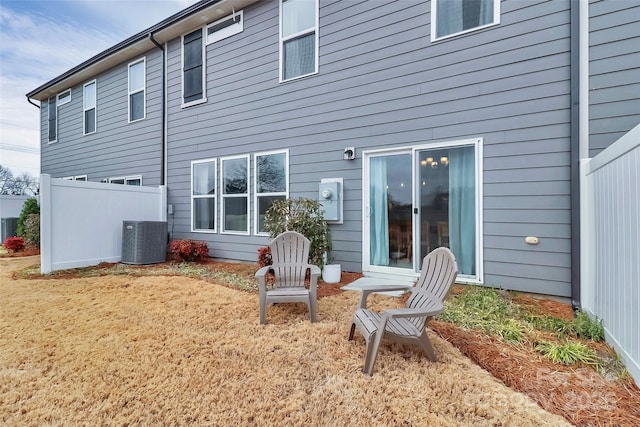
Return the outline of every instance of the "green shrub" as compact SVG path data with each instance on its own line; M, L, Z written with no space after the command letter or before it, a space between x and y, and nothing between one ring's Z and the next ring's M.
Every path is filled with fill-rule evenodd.
M270 208L265 212L265 228L273 238L285 231L296 231L302 234L310 240L310 254L309 252L310 263L322 267L324 264L324 254L330 252L332 248L331 236L329 226L324 218L324 214L318 201L306 198L291 198L289 199L277 200L273 202Z
M580 310L576 313L576 318L574 322L576 335L581 338L588 339L595 341L604 341L604 329L602 320L597 319L591 319L588 314Z
M17 235L21 237L25 237L25 222L30 214L40 214L40 208L38 202L36 198L29 198L24 202L22 210L18 219L17 226Z
M597 364L597 360L598 360L594 351L582 343L570 342L565 342L564 344L560 344L548 342L543 342L535 345L535 350L555 363L561 363L567 365L572 365L580 362L588 364Z
M39 248L40 246L40 214L30 214L27 218L24 225L24 237L26 245L33 246Z

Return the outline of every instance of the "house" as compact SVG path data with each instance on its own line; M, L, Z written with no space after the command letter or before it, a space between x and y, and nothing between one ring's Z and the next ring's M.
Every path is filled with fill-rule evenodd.
M338 207L332 225L335 258L345 271L415 276L423 256L438 245L450 245L459 263L461 281L572 298L579 305L580 255L580 199L579 160L594 156L640 123L640 3L633 1L506 0L446 1L204 0L114 46L26 94L29 101L40 105L42 172L58 178L150 186L167 185L171 237L205 240L215 258L255 261L257 249L268 241L262 218L273 200L298 196L319 198L328 181L333 191L324 195Z

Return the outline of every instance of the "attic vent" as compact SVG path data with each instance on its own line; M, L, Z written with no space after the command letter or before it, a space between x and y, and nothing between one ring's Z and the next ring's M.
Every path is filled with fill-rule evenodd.
M234 12L233 14L212 23L207 26L207 44L213 43L234 35L243 31L243 10L238 12Z

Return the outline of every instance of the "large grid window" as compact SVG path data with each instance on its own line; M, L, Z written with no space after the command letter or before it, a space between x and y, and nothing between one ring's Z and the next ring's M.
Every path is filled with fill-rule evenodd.
M284 81L304 76L318 72L318 0L280 0L280 80Z
M83 90L83 123L84 135L96 132L96 82L95 80L84 85Z
M191 227L192 231L207 232L216 232L216 181L217 165L215 159L205 159L207 160L192 161L191 166L192 188L191 196L192 206L192 216Z
M255 228L257 234L268 234L264 224L265 213L274 201L288 198L289 185L288 168L288 151L281 151L255 154L255 219L256 223Z
M129 117L129 122L132 122L144 119L146 115L146 98L145 94L146 78L146 64L145 57L128 65L128 95Z
M48 139L49 143L57 142L57 100L56 96L54 96L49 98L48 103Z
M182 51L183 73L182 79L183 99L183 106L206 101L205 94L205 83L204 66L205 60L203 44L203 29L197 30L182 37Z
M431 39L435 40L475 30L499 23L500 9L500 0L431 0L432 7L431 14L432 18L431 29Z
M222 203L222 232L249 234L249 156L240 156L221 159Z

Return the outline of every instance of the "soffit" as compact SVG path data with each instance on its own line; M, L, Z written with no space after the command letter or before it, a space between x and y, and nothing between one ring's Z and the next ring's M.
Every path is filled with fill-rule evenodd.
M203 7L183 16L180 16L184 11L173 16L148 29L101 53L27 94L27 97L40 101L45 101L50 97L68 89L90 81L100 74L114 67L132 60L157 47L149 38L151 34L158 43L163 44L197 28L217 20L242 9L261 0L221 0L210 2L201 2Z

